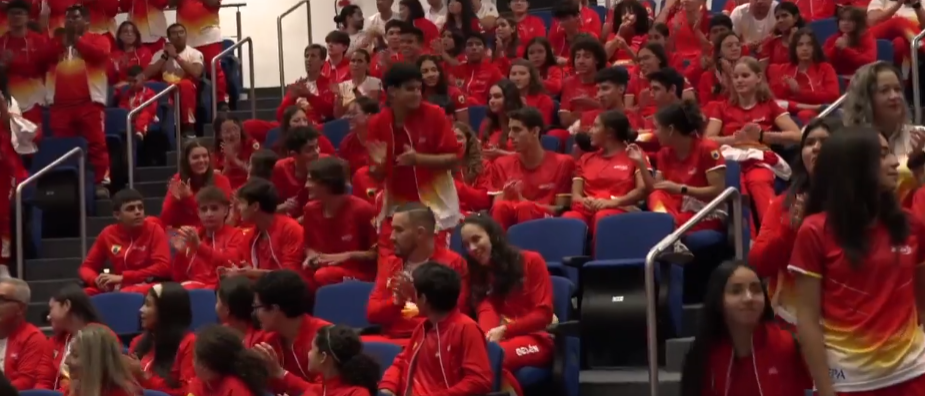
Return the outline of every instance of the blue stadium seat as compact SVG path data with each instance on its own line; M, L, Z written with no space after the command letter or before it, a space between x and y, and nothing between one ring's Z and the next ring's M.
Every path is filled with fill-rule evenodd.
M894 55L894 49L893 45L891 41L887 40L878 39L876 40L877 56L877 60L893 63Z
M107 136L113 135L119 137L120 139L124 137L126 132L126 118L128 114L128 110L121 108L106 108L105 112L104 129Z
M136 293L130 293L111 292L104 293L91 297L91 301L96 309L100 314L105 325L109 327L114 333L120 336L131 335L141 332L139 316L139 310L144 303L144 295Z
M574 289L573 283L564 277L552 276L554 313L560 323L568 321L570 317L571 305L571 299ZM550 368L546 367L523 367L514 374L522 388L525 388L543 385L546 381L551 380L552 373Z
M562 218L548 218L530 221L512 226L508 231L507 235L510 243L522 249L531 250L540 253L547 262L547 266L551 274L564 276L574 283L578 283L578 269L568 267L563 264L564 258L584 255L588 231L585 223L579 220Z
M546 135L541 136L541 144L544 149L548 151L556 152L560 152L560 142L558 138L552 136Z
M501 390L502 380L502 375L504 356L504 351L498 343L492 342L488 342L488 354L493 373L493 382L492 391L496 392Z
M529 14L536 16L542 20L544 24L546 31L548 32L552 25L553 19L553 14L551 10L539 10L535 11L530 11Z
M350 131L349 119L339 119L327 122L323 126L323 133L328 139L334 147L335 149L339 149L340 144Z
M155 390L146 389L144 390L143 391L143 396L169 396L169 395L163 392Z
M470 106L468 109L469 120L470 126L477 135L480 127L483 121L487 115L487 106Z
M366 313L370 294L373 288L373 283L369 282L348 281L341 283L322 287L317 291L314 308L314 316L327 321L331 323L345 325L356 328L364 328L369 326Z
M592 7L594 10L598 15L602 24L607 20L607 9L605 6L599 5L593 5Z
M461 226L456 226L450 236L449 246L451 250L461 255L464 255L465 249L463 245L461 234Z
M683 238L682 242L687 246L689 250L695 253L702 252L710 248L727 244L728 239L726 232L711 230L704 230L690 233ZM733 187L741 191L741 166L738 162L732 161L726 161L726 187ZM727 213L731 216L731 205Z
M215 291L210 289L197 289L188 291L192 310L192 319L191 330L195 331L207 325L218 323L218 318L215 311L216 299Z
M712 0L710 11L714 13L721 13L725 7L727 2L727 0Z
M44 138L41 143L41 149L34 154L32 163L29 170L30 174L34 174L66 154L69 151L76 147L81 148L86 155L88 152L87 143L85 139L77 137L69 138ZM94 173L87 154L86 158L86 184L83 189L86 195L87 208L89 216L95 214L94 193ZM78 176L79 162L75 156L55 168L55 172L61 171L73 173L75 180ZM28 200L34 196L35 192L36 184L32 184L26 188L23 194L24 201Z
M19 391L19 396L64 396L61 392L50 390L38 389L29 390Z
M830 37L838 32L838 23L836 18L826 18L811 22L809 25L815 36L820 43L824 43Z
M606 217L597 223L594 247L594 261L587 263L585 267L596 265L612 265L616 261L628 261L633 264L641 263L651 248L662 239L675 230L674 219L669 215L664 213L644 212L635 212Z
M384 342L364 342L363 352L374 358L380 364L380 380L384 373L392 364L396 357L401 352L402 347L395 344Z
M280 137L281 133L281 129L278 127L270 130L268 132L263 143L263 147L270 148L274 146Z

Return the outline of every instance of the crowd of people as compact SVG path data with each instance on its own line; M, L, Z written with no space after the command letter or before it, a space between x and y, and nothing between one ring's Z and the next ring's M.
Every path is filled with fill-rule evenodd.
M358 6L346 5L335 18L338 28L304 50L306 76L289 86L273 121L239 120L222 111L213 122L214 145L189 138L158 217L147 216L141 193L127 188L112 195L115 223L102 230L77 273L82 285L66 286L49 303L50 339L24 318L31 296L27 282L0 277L0 367L15 389L50 389L77 396L136 396L142 388L178 395L483 395L495 389L487 343L496 341L504 351L503 390L524 394L513 373L525 367L550 367L554 355L549 325L555 324L551 279L542 255L509 244L505 231L520 223L558 216L586 223L593 239L600 219L640 211L662 212L683 225L727 187L726 161L739 163L742 190L752 208L751 231L756 237L747 261L720 264L707 286L702 320L682 374L682 395L798 395L815 387L821 396L925 395L925 339L917 313L924 304L925 218L925 130L911 124L905 98L909 35L925 28L919 1L730 1L724 13L711 13L702 0L669 0L657 15L647 3L621 0L603 18L584 0L558 4L551 27L531 13L527 0L512 0L509 14L500 15L491 0L427 0L427 12L420 0L377 0L377 13L366 20ZM104 185L108 166L98 118L109 101L131 108L153 95L144 83L152 78L180 86L183 132L191 135L199 81L219 45L218 0L96 1L80 5L12 0L6 6L3 64L9 82L0 111L6 135L0 147L11 189L23 171L16 136L28 136L40 149L41 107L50 107L55 136L85 135L99 185ZM311 316L314 294L324 286L357 281L373 283L366 314L378 332L364 333ZM115 292L143 294L140 334L123 347L93 307L90 296ZM219 324L191 332L190 289L216 290ZM389 342L404 347L394 362L377 362L363 353L363 342ZM321 131L326 121L349 118L351 131L336 147ZM726 231L726 212L718 209L693 229ZM819 38L806 24L836 17L839 32ZM816 118L826 105L841 97L843 83L847 97L838 119ZM661 259L682 264L694 255L680 242ZM877 62L875 38L893 43L895 59ZM178 24L166 26L162 8L178 6ZM155 114L152 109L134 129L142 140ZM113 16L128 11L130 19L114 30ZM447 246L454 231L462 242L459 254ZM264 147L270 130L279 127L279 139ZM487 116L478 124L475 110L485 107Z

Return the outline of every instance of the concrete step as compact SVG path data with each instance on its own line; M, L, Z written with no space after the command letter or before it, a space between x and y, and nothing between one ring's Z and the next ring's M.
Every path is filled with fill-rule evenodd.
M151 198L158 197L162 200L166 195L168 188L168 180L163 180L161 181L152 181L140 182L136 181L134 188L142 194L142 196ZM103 213L97 213L103 216Z
M147 216L158 216L160 215L164 197L163 193L161 196L147 197L143 200ZM112 201L109 199L99 199L95 201L96 207L96 214L100 217L102 217L113 213Z
M667 340L665 345L666 351L666 370L672 372L681 372L686 355L690 348L694 340L694 337L686 337L682 338L679 338Z
M649 376L647 368L621 368L619 369L597 370L585 370L580 373L579 378L580 388L578 393L582 396L649 396ZM659 395L666 396L680 396L680 374L660 370L659 377Z
M257 108L257 114L256 119L263 120L271 121L276 119L276 106L271 108ZM238 107L241 110L235 110L230 112L231 115L237 118L243 122L244 120L248 120L253 118L249 107L245 108Z
M159 167L140 167L135 169L135 182L163 182L165 183L171 179L177 172L177 168L175 163L170 163L171 165Z
M95 236L100 234L104 228L112 224L117 220L112 216L94 216L92 217L88 217L87 221L88 231L88 235Z
M71 279L63 279L39 281L30 281L29 284L31 291L31 302L39 304L45 304L46 308L49 301L61 289L65 286L71 284L76 284L78 281L76 277Z
M53 239L43 239L42 244L42 250L40 253L43 259L82 258L81 243L79 238L55 238ZM87 242L88 251L96 239L96 235L92 235Z
M69 258L47 258L27 260L24 264L25 279L30 282L35 281L43 281L76 278L78 269L82 261L79 255L78 256ZM98 234L89 234L93 236Z
M696 332L699 327L700 315L704 304L687 304L689 305L684 305L682 313L682 319L683 325L679 337L692 337L696 335Z
M29 304L27 309L26 316L27 322L37 326L45 326L48 322L47 317L50 307L49 309L48 301L43 302L34 302Z
M277 93L275 96L262 96L258 95L256 99L256 103L258 111L262 109L271 109L275 110L279 105L283 101L278 92ZM250 99L238 101L237 106L238 110L245 110L249 111L250 107ZM246 88L244 92L247 92Z

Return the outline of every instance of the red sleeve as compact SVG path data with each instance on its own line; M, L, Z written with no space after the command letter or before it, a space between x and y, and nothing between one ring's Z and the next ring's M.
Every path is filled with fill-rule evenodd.
M324 395L323 388L318 384L313 384L306 381L300 377L287 371L282 378L270 378L269 381L270 387L274 394L287 394L300 395L307 394L311 395L320 394ZM309 390L314 387L321 388L315 390L319 393L313 393Z
M318 82L318 95L309 95L305 97L311 107L311 111L321 116L320 119L324 119L333 118L334 104L335 96L327 82Z
M285 111L288 107L295 106L297 98L287 94L283 99L277 109L276 118L278 122L282 123L283 119L283 115Z
M134 284L143 283L146 278L153 277L168 277L171 275L170 266L170 251L165 231L159 226L152 224L146 224L145 227L147 227L151 233L151 237L149 249L149 258L147 267L136 270L124 270L122 274L124 284Z
M370 323L376 324L385 327L389 327L401 317L402 306L394 304L392 292L388 289L388 281L392 273L392 261L397 259L391 257L384 260L378 265L375 284L368 303L367 310L367 318Z
M575 166L576 168L575 160L569 156L562 155L562 161L560 165L558 185L557 188L557 195L570 195L571 191L572 180L575 174Z
M147 126L154 122L156 117L157 107L157 103L153 102L147 106L142 111L137 117L136 122L140 125ZM148 88L144 88L143 98L145 102L155 97L155 92ZM129 107L123 107L129 110L132 109ZM123 96L128 96L126 95L120 95Z
M768 83L769 81L769 86L775 98L786 100L792 99L794 95L791 91L784 78L775 78L773 77L782 75L781 70L781 65L777 64L772 64L768 66L766 73ZM701 90L706 87L700 86Z
M796 235L796 231L790 225L789 211L784 210L783 205L787 194L782 194L771 201L758 235L749 251L748 261L753 266L760 277L765 278L774 277L789 264L790 256L794 246Z
M925 223L925 188L919 188L914 192L911 210L913 213L921 222ZM923 246L925 248L925 240L922 240Z
M279 236L281 242L282 249L279 256L281 268L290 269L298 273L303 273L301 265L305 257L303 237L301 227L287 221L286 225L281 231L282 235Z
M925 224L922 223L917 216L907 211L907 215L910 226L911 234L915 236L918 244L917 253L917 259L916 263L918 267L925 265Z
M201 243L197 249L196 254L201 257L204 261L209 262L212 268L216 268L228 266L228 263L237 261L240 256L241 258L242 247L245 246L245 238L244 234L241 230L235 229L224 243L224 250L217 250L207 244Z
M358 218L361 223L359 233L364 239L364 243L360 245L365 250L370 250L376 247L378 240L378 233L374 223L377 216L375 207L364 200L362 201L358 201Z
M461 289L458 298L457 306L460 311L468 315L471 311L469 302L470 294L470 289L468 267L466 260L454 253L453 261L450 265L459 275L461 279Z
M190 208L196 208L195 199L192 195L182 199L178 199L168 191L164 200L161 213L159 217L162 224L166 227L176 228L184 224L187 219L195 217L198 218L198 214L194 213Z
M818 81L821 89L810 89L810 87L801 87L801 90L792 99L798 102L808 104L821 104L832 103L837 100L840 94L838 78L832 65L827 62L822 62L817 65L816 73L813 77L814 81Z
M26 390L35 388L38 383L40 368L51 354L50 345L44 335L40 332L31 333L24 341L19 353L19 358L11 372L6 373L10 382L14 388L21 390Z
M487 394L491 391L493 372L488 355L487 345L485 340L485 336L475 323L462 325L459 335L460 351L466 351L456 354L460 359L458 369L462 374L462 379L441 394L447 396L466 396Z
M562 93L563 85L563 74L562 69L557 66L550 66L547 70L547 75L543 82L545 88L549 95L556 96Z
M769 59L771 55L772 49L774 45L777 41L778 37L772 36L766 40L759 46L758 53L758 59L761 60Z
M179 379L179 385L175 391L166 392L173 396L187 396L187 389L190 382L196 375L193 365L193 360L194 336L188 335L181 343L180 347L177 352L177 355L174 367L172 371L175 371L174 375Z
M109 40L102 35L90 34L85 34L76 40L75 47L80 54L82 58L92 64L101 64L109 61L111 49Z
M543 116L544 123L547 125L552 125L553 114L554 110L554 104L551 98L547 95L541 95L539 100L537 104L537 108Z
M333 156L336 155L336 150L331 142L326 136L322 134L318 139L319 153Z
M712 94L715 82L714 77L714 71L704 71L701 76L698 83L698 100L701 105L705 105L712 101Z
M838 39L839 35L832 35L823 43L822 48L826 59L830 62L837 63L838 57L837 59L838 52L835 44L837 39Z
M489 298L484 298L476 307L476 315L477 321L481 329L486 332L500 325L502 320L500 315L491 302Z
M133 1L135 0L119 0L119 7L121 12L127 13L131 13L133 6Z
M514 337L544 330L552 322L553 314L553 290L550 276L547 271L546 261L539 254L532 252L522 252L523 256L525 276L523 286L523 293L527 294L531 309L529 313L507 324L507 328L504 336L509 339Z
M39 389L54 390L55 381L56 377L59 373L58 367L54 365L54 359L55 351L54 338L48 338L46 341L48 345L48 352L40 364L38 374L36 387L34 388Z
M824 223L824 217L816 215L805 220L797 232L796 239L788 268L792 271L817 278L822 278L826 261L824 247L824 234L825 230Z
M505 167L504 157L502 157L493 162L490 168L490 182L489 195L500 193L507 182L507 173Z
M874 38L869 32L865 32L861 36L857 47L850 47L850 46L840 50L840 54L843 60L857 67L876 61L876 42ZM839 51L837 47L835 51Z
M389 367L385 371L379 383L379 389L387 390L396 395L402 390L401 385L406 375L409 363L413 357L414 349L406 347L397 355ZM417 326L411 336L409 342L418 340L422 338L421 332L422 326Z
M81 280L88 285L94 284L107 259L108 248L105 243L110 232L110 228L108 227L102 231L93 244L87 255L78 270L78 275Z

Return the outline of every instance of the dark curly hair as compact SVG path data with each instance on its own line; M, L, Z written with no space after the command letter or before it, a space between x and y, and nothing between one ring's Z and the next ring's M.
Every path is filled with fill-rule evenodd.
M319 329L314 339L314 343L320 353L325 354L332 359L340 377L346 384L361 387L368 390L371 396L377 394L378 384L380 377L380 365L375 359L363 353L363 344L354 329L341 325L329 325Z

